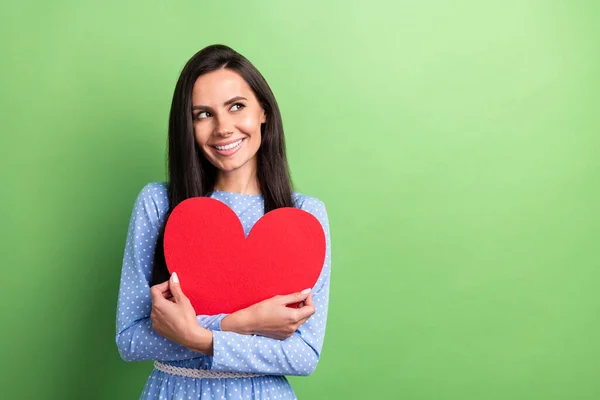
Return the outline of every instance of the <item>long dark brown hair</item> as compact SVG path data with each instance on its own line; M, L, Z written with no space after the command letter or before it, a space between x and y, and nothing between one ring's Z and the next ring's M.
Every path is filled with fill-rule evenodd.
M188 198L202 196L210 196L213 192L218 170L206 158L195 140L192 113L192 90L195 82L200 75L220 69L229 69L238 73L249 85L266 115L266 122L261 125L261 142L257 155L257 176L264 203L264 213L283 207L294 207L293 198L293 188L286 156L284 133L280 111L274 95L261 73L242 55L225 45L215 44L206 47L195 54L185 65L176 84L170 111L168 135L168 189L169 209L166 218L178 204ZM155 252L151 285L166 281L170 276L165 263L163 244L165 223L160 230Z

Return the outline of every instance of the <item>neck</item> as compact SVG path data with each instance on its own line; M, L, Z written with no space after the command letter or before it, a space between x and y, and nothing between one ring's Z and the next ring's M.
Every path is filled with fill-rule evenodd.
M250 163L250 162L242 167L231 171L219 171L215 185L216 190L252 195L261 194L260 186L258 181L256 169L256 163Z

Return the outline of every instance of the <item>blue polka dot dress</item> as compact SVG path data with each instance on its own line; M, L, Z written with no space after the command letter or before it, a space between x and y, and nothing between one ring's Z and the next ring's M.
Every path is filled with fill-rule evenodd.
M244 378L200 378L176 375L156 369L152 370L139 399L297 399L294 392L285 376L309 376L316 368L321 352L325 333L330 282L330 239L327 213L323 202L315 198L294 192L295 207L311 212L321 223L324 229L327 244L325 261L321 275L313 288L313 299L316 311L292 336L282 341L257 335L246 335L220 330L220 322L227 314L196 316L198 322L202 327L213 330L214 356L202 355L157 334L152 327L150 285L154 254L159 231L166 221L166 213L169 207L166 182L151 182L143 188L136 199L129 225L124 254L118 299L116 325L116 341L119 353L125 361L139 361L156 360L171 366L225 372L255 373L263 375ZM263 212L263 195L248 195L215 190L211 196L229 206L237 215L242 223L246 237Z

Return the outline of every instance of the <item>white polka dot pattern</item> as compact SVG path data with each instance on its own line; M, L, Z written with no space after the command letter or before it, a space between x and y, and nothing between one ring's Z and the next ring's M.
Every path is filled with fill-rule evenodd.
M317 311L289 338L282 341L255 335L247 335L221 331L220 322L227 314L196 316L200 325L213 331L214 343L214 355L210 357L192 351L157 334L152 327L150 319L151 301L149 284L152 270L154 253L159 229L163 226L169 206L165 182L154 182L146 185L140 192L135 202L126 239L117 310L117 326L116 343L121 357L127 361L157 360L177 367L208 369L216 371L246 372L269 374L261 377L229 379L201 379L177 376L153 370L141 395L141 399L295 399L295 395L284 375L309 375L315 370L322 349L327 317L330 280L330 232L325 205L318 199L298 193L293 194L296 207L312 213L322 223L326 238L326 257L322 272L313 290L313 300ZM247 237L252 227L263 214L263 199L261 195L246 195L214 190L212 197L228 205L239 217Z

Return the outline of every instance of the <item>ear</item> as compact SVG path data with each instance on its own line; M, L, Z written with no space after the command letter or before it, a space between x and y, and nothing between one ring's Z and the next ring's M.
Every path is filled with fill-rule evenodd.
M266 121L266 113L264 110L261 118L261 123L265 123Z

